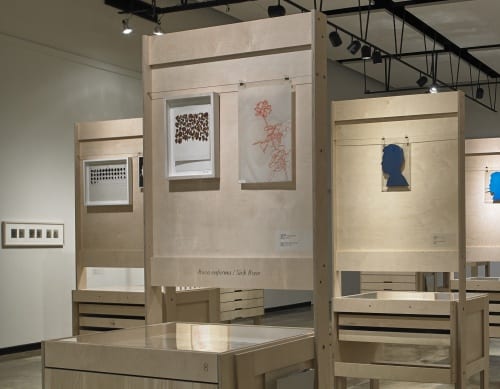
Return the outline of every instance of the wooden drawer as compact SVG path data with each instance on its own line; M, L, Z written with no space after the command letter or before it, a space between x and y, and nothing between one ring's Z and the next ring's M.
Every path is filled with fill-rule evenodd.
M145 307L142 305L130 305L108 304L102 304L80 303L78 309L81 316L82 314L89 315L103 315L122 316L145 317Z
M403 291L415 291L416 287L415 283L400 283L395 282L391 283L361 283L361 291L380 291L384 290Z
M138 326L145 325L145 319L135 319L108 317L81 316L80 316L79 320L80 324L80 327L103 328L104 329L119 329Z
M258 298L260 299L251 299L247 300L233 301L222 303L221 304L221 312L225 312L234 310L243 309L262 307L263 307L264 303L262 298Z
M383 283L387 282L391 283L395 282L400 283L411 283L415 284L415 275L411 275L381 274L361 274L361 283L368 282L372 282Z
M255 308L244 309L232 310L234 311L221 312L220 317L221 321L226 321L238 319L247 318L258 316L262 316L264 313L264 308L262 307L257 307Z
M256 289L254 290L242 290L230 292L220 293L220 301L221 303L225 302L234 301L254 299L263 298L263 289Z

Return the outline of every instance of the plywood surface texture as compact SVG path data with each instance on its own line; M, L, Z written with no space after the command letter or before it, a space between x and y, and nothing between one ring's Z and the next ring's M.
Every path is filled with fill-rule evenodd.
M333 104L334 136L335 202L334 221L336 270L445 271L458 271L460 239L460 199L459 194L462 190L460 172L461 164L459 156L463 137L461 122L458 115L459 107L459 95L455 93L445 93L438 96L411 96L338 102ZM410 191L384 191L381 164L384 145L392 144L409 145L409 155L405 155L405 161L410 167L405 173L410 184Z
M500 215L500 204L493 202L489 191L489 178L486 172L500 171L500 144L497 138L486 138L484 139L474 139L466 140L466 193L467 261L473 262L486 261L500 261L500 237L498 223Z
M158 322L159 286L181 284L236 288L314 289L316 304L317 364L317 387L330 387L331 354L329 305L330 292L327 261L329 257L328 214L329 198L328 191L327 118L326 67L326 17L320 13L313 12L166 35L162 37L144 37L143 42L143 72L145 105L146 195L146 248L147 322ZM293 179L287 184L244 185L239 183L238 126L238 90L241 84L278 82L288 79L292 85ZM220 165L219 179L174 182L166 179L165 99L210 92L219 94L219 145L215 145ZM293 245L283 245L283 236L293 236Z
M106 267L143 267L144 257L143 220L143 195L142 190L139 186L138 167L138 160L143 151L142 136L142 119L128 119L123 120L81 123L77 123L75 127L75 143L76 193L77 257L78 266ZM124 158L132 158L132 206L85 206L83 193L84 187L84 172L82 166L83 160L99 159Z
M151 111L145 114L150 117L152 179L151 208L151 252L147 254L151 261L151 285L186 284L251 288L260 287L312 289L313 224L312 137L312 83L311 78L313 33L310 13L279 21L264 20L173 34L159 39L152 37L146 40L149 56L144 60L149 73L146 85ZM289 78L293 87L293 118L295 153L294 180L289 184L255 188L238 183L238 83L267 82L277 81ZM202 180L168 181L165 174L166 148L165 98L207 92L219 93L220 113L219 137L220 179ZM280 247L281 233L296 235L298 243L293 249Z

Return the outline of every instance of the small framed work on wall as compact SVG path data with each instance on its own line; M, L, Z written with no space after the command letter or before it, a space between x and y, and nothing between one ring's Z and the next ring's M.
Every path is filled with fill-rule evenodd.
M132 182L131 169L131 158L117 158L115 159L107 159L85 160L83 162L84 179L85 201L85 206L132 205L132 193L131 186Z
M167 142L166 155L166 177L171 180L182 179L209 178L218 177L218 136L219 112L218 95L214 93L204 94L174 98L166 100L166 138Z

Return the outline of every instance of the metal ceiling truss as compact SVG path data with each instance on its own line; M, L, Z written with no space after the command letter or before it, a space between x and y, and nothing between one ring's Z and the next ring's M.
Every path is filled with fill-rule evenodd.
M319 0L319 10L330 18L337 16L358 14L360 22L360 35L348 31L328 20L330 26L350 37L370 46L374 50L381 51L384 70L384 90L371 91L366 88L367 82L367 61L360 58L339 59L338 63L349 63L363 60L363 69L365 89L365 94L398 92L419 90L425 88L412 86L395 88L391 86L391 73L393 60L415 71L417 75L429 77L432 81L440 86L453 90L462 89L468 98L488 109L496 112L497 91L500 75L496 71L473 55L470 51L477 50L500 49L500 44L478 46L472 47L460 47L407 10L406 7L411 6L436 4L445 2L450 4L453 0L404 0L400 1L386 0L369 0L368 5L361 5L358 0L358 6L339 9L323 10L323 0ZM196 1L182 0L176 5L163 7L157 6L156 0L149 2L138 0L104 0L105 4L119 9L121 14L131 14L157 23L163 14L220 6L228 7L233 4L255 0L204 0ZM392 15L393 21L394 45L394 52L391 53L371 43L367 39L368 26L370 12L382 10ZM404 29L407 24L422 34L425 50L416 52L407 52L403 51L404 41ZM449 72L451 83L438 78L438 61L443 55L448 56L450 65L448 70L439 69L439 73ZM426 62L426 69L421 69L408 62L407 57L425 56ZM487 88L487 104L476 97L478 89ZM292 0L282 0L302 12L311 11ZM460 70L469 72L468 82L459 82ZM361 14L366 13L366 22L364 34ZM401 29L398 34L396 20L400 23ZM313 0L314 9L318 9L317 0ZM452 57L457 57L454 70ZM428 41L432 43L432 49L427 48ZM486 79L481 80L481 73L485 75ZM436 45L443 48L436 49ZM458 2L465 0L454 0ZM477 78L473 75L477 73Z

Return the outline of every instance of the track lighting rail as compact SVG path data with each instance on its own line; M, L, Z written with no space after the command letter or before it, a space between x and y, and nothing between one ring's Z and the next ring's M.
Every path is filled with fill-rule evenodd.
M366 93L385 93L423 89L423 87L413 87L397 88L391 87L391 79L392 59L413 70L422 77L432 80L434 84L453 90L470 87L471 91L466 91L466 96L482 106L496 112L496 98L500 75L498 72L471 54L471 51L500 48L500 44L465 47L461 48L427 24L408 11L405 7L436 3L453 2L449 0L404 0L400 1L386 0L371 0L370 4L361 6L329 10L322 10L323 1L319 2L320 11L330 17L335 16L353 14L359 14L361 21L361 13L384 10L393 16L395 44L394 53L389 52L367 41L367 36L359 36L338 26L330 21L327 23L336 30L329 38L333 45L340 46L343 42L337 32L341 32L351 38L351 42L357 41L365 46L365 53L371 48L371 58L374 64L384 63L385 71L384 90L376 92L366 90ZM148 2L140 0L104 0L105 4L118 9L124 14L131 14L158 23L159 16L163 14L198 9L222 6L256 0L212 0L196 1L180 0L180 4L164 7L158 7L155 1ZM429 38L434 44L433 50L427 50L416 52L403 52L403 31L401 31L398 45L395 18L401 20L402 25L408 25L422 33L425 43ZM443 81L437 77L437 60L439 56L447 53L450 57L451 84ZM478 80L472 80L472 72L470 83L459 83L458 78L461 65L477 68ZM404 59L413 56L425 56L427 65L424 70L418 68ZM339 59L340 64L363 60L364 74L366 86L366 59L359 58ZM297 3L293 0L281 0L302 12L310 12L307 8ZM488 86L489 106L481 101L485 93L482 86ZM456 80L451 59L451 54L455 55L458 59L456 74ZM480 74L484 74L488 81L480 81ZM432 60L432 64L429 68L429 56ZM314 9L319 4L314 0ZM436 44L444 49L435 49ZM466 0L454 0L460 2Z

